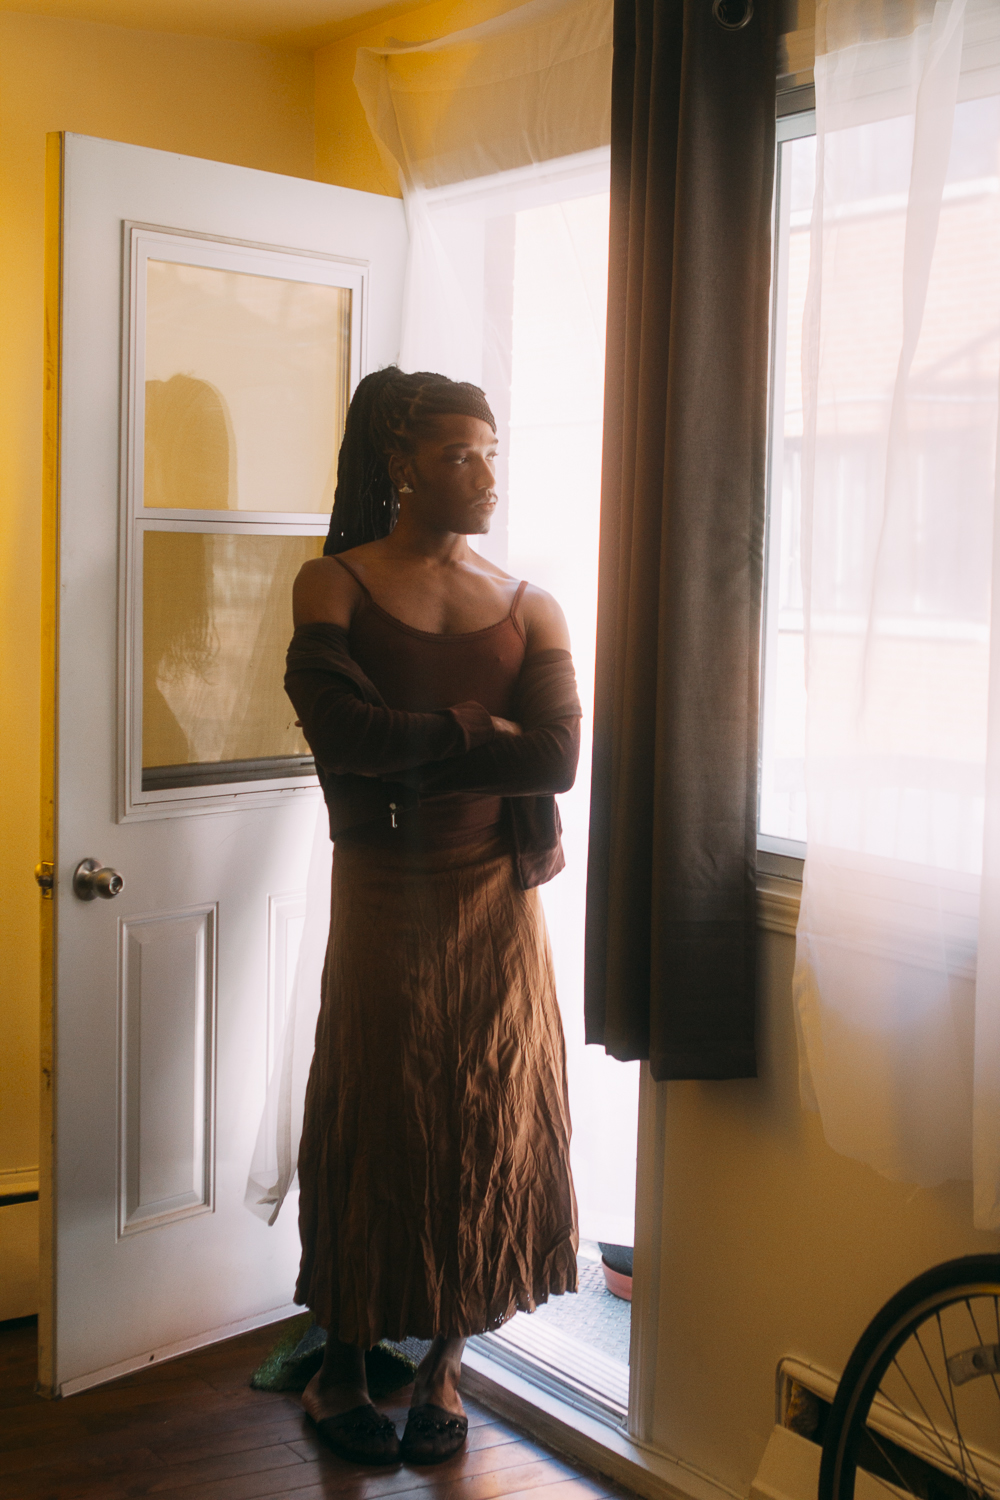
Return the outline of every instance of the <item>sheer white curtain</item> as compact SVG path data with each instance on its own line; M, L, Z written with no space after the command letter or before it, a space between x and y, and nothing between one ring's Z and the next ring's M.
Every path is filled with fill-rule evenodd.
M423 44L359 49L354 79L372 134L385 161L402 186L410 240L405 285L400 362L405 369L428 369L467 379L469 368L481 368L483 328L481 293L471 282L455 235L455 216L442 242L442 224L448 224L446 187L482 180L486 193L498 175L515 176L536 163L545 164L608 146L609 141L613 0L531 0L485 23Z
M806 770L807 852L794 978L804 1099L819 1109L828 1143L895 1179L924 1185L974 1176L976 1224L1000 1229L1000 638L997 505L997 417L1000 374L1000 7L992 0L943 0L885 5L829 0L817 13L817 177L804 331L803 579L807 686Z
M329 927L332 847L325 804L318 797L312 849L306 883L306 898L302 934L276 1053L249 1172L244 1202L249 1211L273 1225L285 1199L295 1182L304 1111L305 1092L314 1049L314 1041L319 1012L323 971Z
M371 128L402 183L410 236L400 362L407 369L431 369L484 385L499 420L501 504L480 549L506 569L552 591L567 611L585 711L585 736L577 785L560 800L568 869L541 892L550 931L566 1038L574 1130L573 1163L583 1237L632 1244L639 1065L623 1065L584 1043L582 989L598 524L607 270L612 6L609 0L533 0L494 21L419 47L361 50L354 78Z
M427 209L441 253L448 256L463 294L466 347L450 373L483 384L495 406L501 456L497 477L501 500L489 535L473 544L510 573L544 587L560 601L568 619L584 712L580 765L575 787L559 799L567 862L565 871L542 889L565 1033L573 1129L572 1160L583 1238L626 1245L633 1242L639 1064L623 1064L585 1043L583 1019L583 932L585 912L597 585L609 196L609 153L599 150L429 193ZM412 365L425 368L431 360L414 338Z
M400 359L405 369L432 369L485 386L501 428L500 506L481 550L507 569L551 590L567 610L585 710L585 736L577 785L561 802L568 869L543 890L566 1034L574 1127L573 1160L583 1237L632 1244L639 1065L621 1064L584 1044L582 984L592 702L607 256L612 0L531 0L491 22L418 46L359 50L355 80L373 136L402 186L410 236ZM274 1220L294 1177L329 911L329 854L319 828L310 879L302 949L279 1061L270 1085L247 1191L247 1207Z

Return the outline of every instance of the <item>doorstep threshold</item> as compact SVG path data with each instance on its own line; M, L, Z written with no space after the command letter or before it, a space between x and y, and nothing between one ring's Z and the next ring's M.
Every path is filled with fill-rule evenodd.
M629 1366L561 1330L547 1319L519 1313L496 1331L478 1336L471 1342L499 1364L519 1374L567 1402L575 1408L614 1426L624 1427L627 1421L629 1394Z
M518 1369L510 1350L498 1351L491 1335L481 1335L469 1340L463 1355L462 1391L548 1446L649 1500L745 1500L741 1494L687 1463L655 1449L630 1436L622 1420L587 1409L563 1383L559 1390L540 1368L523 1358Z

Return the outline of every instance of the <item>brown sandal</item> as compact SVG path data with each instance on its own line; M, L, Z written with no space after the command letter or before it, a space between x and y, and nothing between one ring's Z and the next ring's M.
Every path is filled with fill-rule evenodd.
M410 1408L401 1444L400 1451L403 1462L415 1465L430 1465L440 1463L450 1458L464 1446L468 1431L468 1417L454 1414L432 1403L425 1403Z
M369 1465L381 1465L394 1464L400 1462L400 1443L395 1427L389 1419L377 1411L373 1405L365 1403L336 1416L312 1420L320 1437L338 1456L355 1463Z

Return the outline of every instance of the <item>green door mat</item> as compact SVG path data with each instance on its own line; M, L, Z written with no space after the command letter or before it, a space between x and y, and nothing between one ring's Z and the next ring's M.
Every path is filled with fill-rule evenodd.
M314 1324L310 1314L306 1313L290 1322L273 1348L253 1374L250 1383L253 1389L274 1392L301 1392L322 1364L326 1337L325 1331ZM412 1382L416 1367L414 1362L390 1344L383 1342L366 1352L365 1361L369 1391L373 1400L379 1400Z

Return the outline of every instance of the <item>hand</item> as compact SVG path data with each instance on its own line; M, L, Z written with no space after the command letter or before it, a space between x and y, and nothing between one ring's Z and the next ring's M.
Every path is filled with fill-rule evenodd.
M498 734L509 734L519 736L523 734L522 727L515 722L496 716L492 716L492 720L495 732Z

